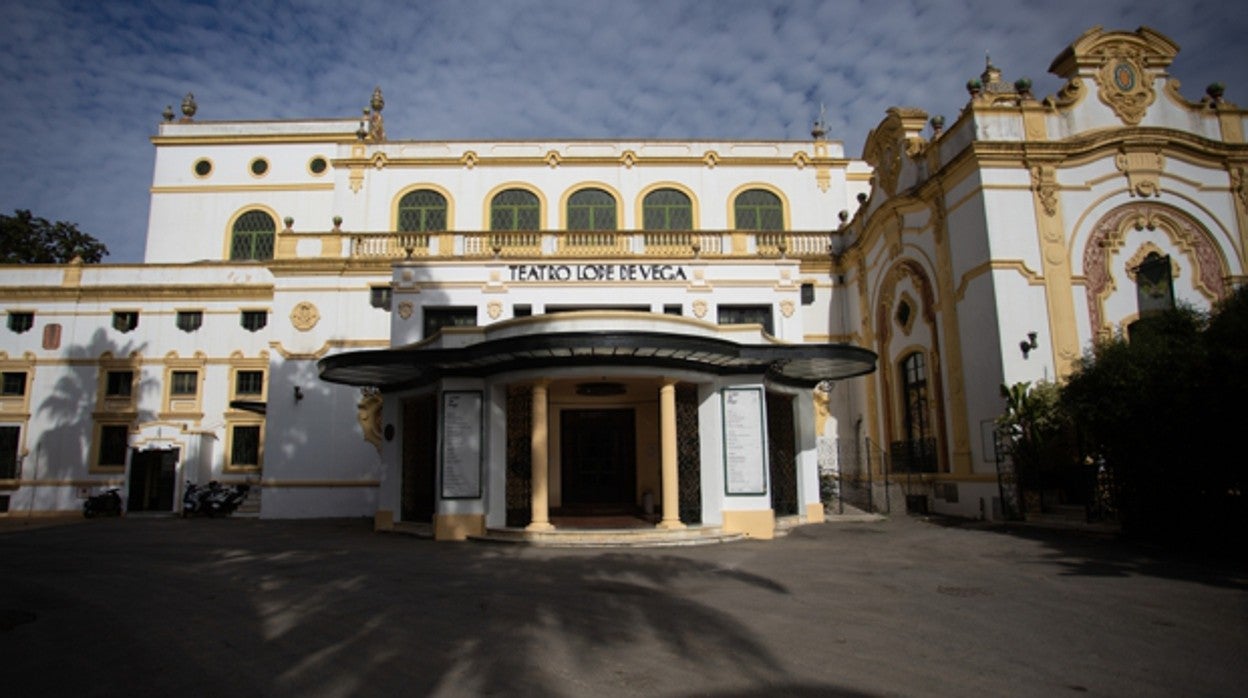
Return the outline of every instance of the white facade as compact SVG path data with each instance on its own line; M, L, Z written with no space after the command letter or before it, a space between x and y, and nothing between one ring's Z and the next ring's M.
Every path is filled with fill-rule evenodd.
M264 517L370 516L380 521L431 520L441 538L542 522L539 512L595 503L563 425L631 433L613 447L631 459L612 496L674 527L681 522L770 537L777 516L821 520L820 471L876 499L906 471L904 493L934 511L993 517L1000 493L990 435L1002 384L1062 378L1092 341L1137 319L1135 270L1150 253L1171 257L1174 297L1206 308L1246 277L1245 112L1215 95L1190 103L1164 71L1178 48L1157 32L1114 33L1093 29L1064 51L1050 69L1070 81L1060 94L1041 100L987 68L961 115L946 128L917 109L891 109L856 160L819 134L810 141L590 141L428 142L386 138L379 91L367 121L197 122L191 117L159 125L144 264L25 266L2 270L0 357L7 392L0 397L0 498L11 515L75 512L87 492L122 486L131 510L178 511L185 480L252 483L250 511ZM462 496L447 469L447 395L480 406L480 431L469 453L481 463L475 496ZM764 450L752 461L735 452L728 396L758 406ZM520 346L526 356L460 366L451 352ZM534 343L543 338L602 360L534 358ZM539 430L529 411L540 404L548 416Z

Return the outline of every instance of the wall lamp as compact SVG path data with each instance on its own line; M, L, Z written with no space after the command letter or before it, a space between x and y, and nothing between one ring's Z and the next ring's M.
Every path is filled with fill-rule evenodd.
M303 391L300 386L294 386L293 391L294 398L296 402L301 401L304 397Z
M1027 333L1027 339L1020 341L1019 346L1024 359L1027 359L1031 351L1038 348L1038 344L1037 339L1038 333L1034 331Z

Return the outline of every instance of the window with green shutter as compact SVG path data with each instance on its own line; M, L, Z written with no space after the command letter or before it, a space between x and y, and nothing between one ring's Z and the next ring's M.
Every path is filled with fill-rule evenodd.
M445 231L447 227L447 199L441 194L433 190L421 189L406 193L400 200L398 210L398 232L408 232Z
M496 194L491 203L490 222L492 231L535 231L540 229L540 204L536 195L531 192L520 189L509 189Z
M750 189L738 195L734 203L736 228L742 230L777 231L784 229L784 215L782 203L776 194L762 189Z
M648 230L693 230L692 204L688 196L676 189L659 189L648 193L643 201L643 229Z
M616 201L612 195L600 189L583 189L572 194L567 203L567 229L574 231L596 231L615 230L617 222Z
M234 223L232 234L230 260L267 260L273 258L276 224L273 218L263 211L251 210L241 215Z

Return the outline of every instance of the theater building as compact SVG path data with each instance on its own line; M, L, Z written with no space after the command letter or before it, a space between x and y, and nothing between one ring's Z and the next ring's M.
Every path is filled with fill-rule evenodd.
M86 493L121 486L130 511L177 512L184 481L250 482L255 492L245 513L271 518L367 516L382 528L426 523L440 540L504 531L537 537L616 515L641 521L658 535L741 534L767 539L789 524L823 521L829 484L956 515L994 517L1002 498L990 426L1002 409L999 385L1063 377L1097 337L1131 325L1151 297L1208 307L1246 277L1245 115L1215 84L1199 102L1187 99L1166 71L1179 47L1152 29L1109 33L1095 28L1077 39L1049 67L1067 82L1057 95L1039 98L991 64L967 84L966 108L948 120L911 108L890 108L855 160L817 124L805 141L421 141L385 133L383 93L375 90L364 118L268 122L203 121L191 96L157 128L146 255L142 264L27 266L3 269L0 293L7 326L0 329L0 501L9 516L75 512Z

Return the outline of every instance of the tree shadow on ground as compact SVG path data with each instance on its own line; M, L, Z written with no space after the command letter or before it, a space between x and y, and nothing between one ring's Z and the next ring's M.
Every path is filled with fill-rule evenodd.
M1191 582L1229 589L1248 590L1248 562L1242 549L1235 547L1219 550L1204 545L1182 549L1128 538L1121 535L1070 529L1045 528L1016 523L981 522L953 517L927 516L923 520L932 525L979 530L1039 543L1050 549L1045 558L1063 569L1061 575L1110 577L1150 576Z
M29 571L20 578L32 581L17 609L51 603L71 618L88 618L110 632L103 638L78 638L74 672L54 671L55 657L65 658L67 648L42 647L38 635L22 638L34 657L47 650L53 664L27 666L53 694L73 690L96 669L124 678L130 695L153 695L202 690L204 677L211 677L211 693L319 696L380 695L616 695L696 693L700 695L861 695L836 686L795 682L788 666L745 621L753 608L789 593L773 579L659 551L621 553L550 551L523 548L441 544L372 534L366 522L296 522L147 520L110 522L80 530L103 536L101 548L71 562L78 579L49 583L69 561L52 561L46 578ZM751 603L725 610L724 599L743 595ZM70 529L47 529L48 541ZM21 626L34 631L56 619ZM79 599L66 609L61 593ZM130 541L123 550L106 541Z

